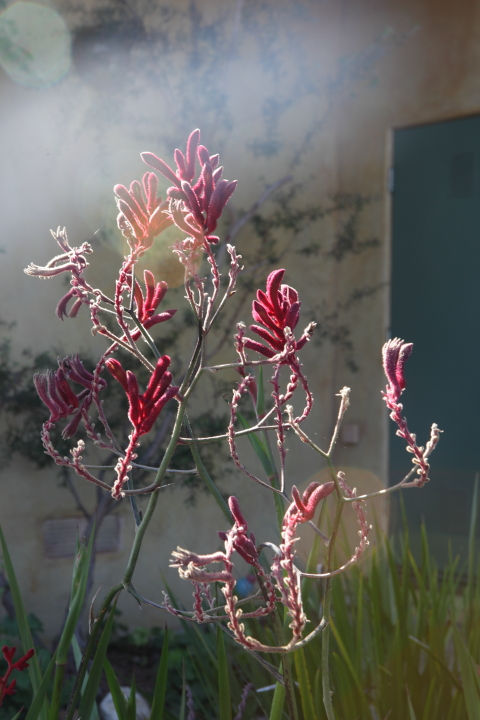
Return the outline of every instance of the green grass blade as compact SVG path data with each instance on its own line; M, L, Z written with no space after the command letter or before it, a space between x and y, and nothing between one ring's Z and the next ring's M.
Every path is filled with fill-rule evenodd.
M350 658L349 654L336 626L332 620L330 620L330 626L333 635L338 646L344 662L350 672L353 681L358 691L359 702L362 707L362 709L365 713L368 709L362 684L361 679L357 673L355 668Z
M34 645L20 591L7 545L1 527L0 528L0 541L8 580L13 599L22 647L24 653L34 647ZM40 687L42 678L40 666L36 653L29 662L28 672L34 695L36 695ZM47 720L48 714L48 706L45 701L38 716L38 720Z
M119 720L128 720L127 707L127 702L122 692L120 684L110 663L106 657L104 663L104 668L110 692L111 692L113 703Z
M73 637L83 606L86 590L91 556L95 531L95 525L93 526L87 547L83 542L80 544L78 560L74 569L74 577L72 585L72 595L68 615L57 649L57 661L59 664L67 662L66 661Z
M480 684L475 663L469 653L464 641L455 625L452 626L454 643L457 656L459 661L460 671L463 687L468 717L468 720L480 720Z
M272 464L268 455L268 452L263 442L259 438L256 433L249 433L247 437L254 451L261 463L267 477L271 477L276 471ZM249 429L251 426L243 415L237 410L237 418L244 429Z
M232 720L230 686L229 684L228 669L223 633L222 629L217 626L217 646L218 668L219 709L219 720Z
M96 697L102 673L108 647L109 640L112 629L114 618L116 603L115 601L111 610L103 631L91 666L90 675L85 688L80 705L78 717L84 720L90 720Z
M82 652L78 643L75 633L72 638L72 648L74 656L75 664L78 672L81 662L82 656ZM91 716L91 720L99 720L98 706L95 703ZM88 681L89 675L88 671L87 671L83 680L81 692L82 696Z
M470 522L468 545L468 567L467 588L466 592L467 596L467 601L471 604L472 596L475 552L475 541L478 511L478 495L480 475L478 471L475 475Z
M168 670L168 629L166 626L160 661L156 679L151 715L149 720L162 720L163 716L163 712L166 693Z
M277 683L275 689L272 703L270 713L269 720L281 720L282 717L285 698L286 691L284 685Z
M33 698L31 706L24 720L37 720L41 715L41 709L45 700L48 687L55 663L56 657L56 653L54 653L45 671L39 687Z
M132 680L130 690L130 694L128 700L127 707L127 711L129 720L136 720L136 688L135 677L136 676L132 675Z
M190 449L197 469L200 476L207 486L212 495L228 521L231 525L233 521L228 505L213 481L204 465L197 447L195 444L190 444Z
M24 709L25 708L21 708L15 715L12 719L13 720L18 720L20 717Z
M180 709L179 720L185 720L186 708L186 680L185 669L185 665L183 662L183 674L182 689L182 693Z
M417 720L408 690L407 688L407 697L409 712L409 716L410 720Z
M305 658L305 654L303 648L302 648L294 652L294 659L297 678L299 685L300 696L304 717L312 720L316 720L316 715L314 707L314 702L309 675Z

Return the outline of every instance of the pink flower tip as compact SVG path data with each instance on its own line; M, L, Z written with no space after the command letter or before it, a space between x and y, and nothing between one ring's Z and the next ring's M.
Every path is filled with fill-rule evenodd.
M292 488L292 496L298 512L301 517L300 523L306 522L313 519L317 507L320 501L324 499L334 491L335 487L335 483L332 481L322 484L313 481L304 492L301 499L298 489L294 485Z
M413 343L405 343L401 338L394 338L385 343L382 350L383 365L384 371L389 382L389 387L387 387L387 394L390 399L397 401L406 386L404 374L404 366L413 349Z

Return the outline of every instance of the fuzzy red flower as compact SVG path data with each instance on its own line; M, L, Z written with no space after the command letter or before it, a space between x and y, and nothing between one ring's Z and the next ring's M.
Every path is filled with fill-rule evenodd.
M177 167L176 172L166 163L151 152L145 152L140 155L144 162L158 171L174 184L167 191L167 195L175 200L183 201L189 213L185 218L187 226L192 224L198 228L206 240L211 243L217 243L219 238L212 235L225 206L237 186L237 181L229 182L221 178L223 171L223 167L218 167L219 155L210 155L206 147L199 145L200 137L200 132L197 128L190 135L187 141L186 152L185 156L179 149L175 150L174 156ZM195 175L196 155L201 167L200 175L196 183L192 186ZM192 226L192 235L196 229Z
M160 313L155 314L156 309L162 301L168 289L168 285L164 280L156 284L153 273L146 269L144 272L145 292L145 296L138 282L135 283L134 295L136 306L137 317L145 329L148 329L159 323L164 322L174 316L177 311L176 309L167 310ZM131 332L131 336L135 340L139 339L141 332L137 329Z
M35 387L40 398L50 411L49 422L54 423L61 419L74 415L72 419L64 429L61 435L66 439L72 437L77 430L81 417L82 407L90 405L92 385L94 377L83 365L77 353L76 355L59 360L59 367L55 372L51 370L44 374L37 373L33 377ZM75 393L68 381L72 381L84 387L79 393ZM107 384L101 378L98 382L100 388Z
M230 496L228 502L230 510L234 519L234 532L233 547L238 553L247 563L256 567L259 561L259 554L255 544L255 537L252 532L248 533L248 525L241 511L237 498L234 496ZM228 533L221 531L217 533L222 541L227 541L228 537Z
M131 184L129 189L120 184L115 185L114 190L117 196L116 200L119 211L117 223L125 237L135 240L137 245L146 250L152 245L153 239L174 222L169 215L164 212L166 205L157 194L158 181L154 173L146 172L143 177L142 184L135 180Z
M111 358L107 360L105 364L110 373L122 386L126 392L129 404L128 416L130 421L135 429L137 438L148 433L165 405L169 400L175 396L179 388L171 385L172 375L167 369L172 361L166 355L158 359L156 367L150 378L149 382L144 394L140 394L137 379L133 372L124 369L118 360Z
M404 374L404 366L406 361L412 353L413 347L413 343L406 343L397 337L385 343L382 350L383 367L389 383L386 389L386 395L390 401L397 402L406 385Z
M268 345L249 339L244 340L244 346L259 353L268 358L272 358L284 350L286 342L285 329L289 327L292 332L298 323L301 303L298 298L298 292L289 286L281 284L285 272L282 268L274 271L267 277L266 292L257 290L257 299L253 301L252 308L253 319L262 325L251 325L250 329L264 340ZM301 349L310 338L313 327L309 326L300 339L294 342L294 351Z

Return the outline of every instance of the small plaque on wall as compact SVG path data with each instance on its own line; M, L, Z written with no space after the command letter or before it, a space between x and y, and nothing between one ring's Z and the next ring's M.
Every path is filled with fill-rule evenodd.
M44 551L46 557L51 558L75 557L77 537L82 537L87 527L87 519L79 517L46 520L43 525ZM96 553L118 552L121 548L121 517L110 515L103 520L98 532L96 540Z

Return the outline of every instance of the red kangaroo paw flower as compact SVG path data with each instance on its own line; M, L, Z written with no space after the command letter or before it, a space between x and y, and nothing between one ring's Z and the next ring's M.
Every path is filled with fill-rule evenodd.
M181 187L181 183L180 179L176 176L173 170L161 159L157 157L154 153L148 152L144 152L140 154L142 159L148 166L152 167L161 173L165 177L172 182L179 188Z
M310 338L315 324L311 323L297 342L290 332L290 346L287 346L286 331L288 327L292 332L298 323L301 304L296 290L287 285L282 285L285 269L278 269L269 274L266 284L266 293L258 289L256 298L252 304L252 318L260 325L251 325L250 330L259 336L266 344L246 338L244 342L244 346L268 358L272 358L284 351L285 357L281 362L287 362L291 354L301 349Z
M129 189L120 184L115 185L114 191L117 196L116 201L120 212L117 218L117 224L129 241L135 240L135 247L144 251L150 247L155 237L173 222L168 214L162 211L161 198L156 195L158 183L156 176L152 173L146 172L142 179L142 184L135 180L131 184Z
M44 374L35 374L33 378L37 393L50 412L49 422L54 423L75 413L70 421L64 429L61 435L66 439L72 437L77 430L81 419L82 409L87 407L90 403L94 376L85 369L78 355L58 360L59 367L55 372L49 371ZM69 380L79 384L85 389L76 394L70 385ZM98 379L98 389L104 388L106 384L103 379Z
M197 128L188 138L185 156L179 149L175 149L174 158L177 169L175 171L161 159L152 153L146 152L141 154L143 161L152 167L173 183L171 187L167 189L167 196L184 204L180 208L182 214L190 213L193 218L179 224L180 220L172 213L175 222L183 230L190 234L190 230L185 225L193 224L198 229L192 228L191 235L202 243L207 242L211 244L218 242L218 238L212 235L225 206L236 187L237 181L230 182L220 179L224 168L217 168L219 161L219 155L210 155L208 149L199 143L200 137L200 132ZM195 161L197 155L201 168L201 172L197 182L193 184L195 173ZM124 194L121 199L126 202Z
M233 539L231 540L233 547L244 560L249 564L257 567L259 562L259 555L255 545L255 537L253 533L247 534L248 526L247 522L242 513L236 496L229 496L228 504L234 519L234 527L230 533L220 532L218 534L221 539L228 543L231 535Z
M128 393L127 376L125 371L123 367L119 361L113 358L106 359L105 365L107 369L116 380L121 384L124 389L126 393Z
M125 371L120 362L111 358L106 361L106 366L109 371L122 386L126 392L129 405L128 417L135 430L137 438L148 433L166 403L175 396L179 387L171 386L172 376L167 370L171 361L166 355L158 359L156 367L150 378L145 394L140 394L137 378L131 371Z
M427 459L438 442L441 431L436 424L432 425L430 439L425 447L417 445L416 435L409 431L406 418L402 415L403 405L398 401L406 385L404 374L404 366L413 349L413 343L406 343L398 337L387 342L382 348L383 365L388 381L386 392L382 394L386 404L391 412L390 417L397 425L398 429L396 434L407 442L407 451L413 454L413 464L417 466L418 477L412 482L421 488L429 479L429 473L430 467Z
M136 307L137 317L146 329L148 329L159 323L169 320L178 311L175 309L167 310L157 314L154 313L165 296L168 289L168 284L164 281L155 284L154 274L145 269L144 273L145 291L145 296L138 282L135 283L134 296ZM141 336L140 330L136 329L131 332L132 339L136 340Z
M318 503L333 492L335 488L335 483L331 481L323 484L312 482L304 492L301 499L296 485L292 487L292 496L296 507L300 516L299 522L303 523L313 519Z
M404 366L413 349L413 343L406 343L398 337L385 343L382 351L383 365L385 373L389 382L389 387L387 387L387 393L390 400L397 401L406 386L404 374Z
M191 183L195 175L195 163L197 148L199 143L200 137L200 129L195 129L190 135L187 141L186 152L186 171L184 179Z

